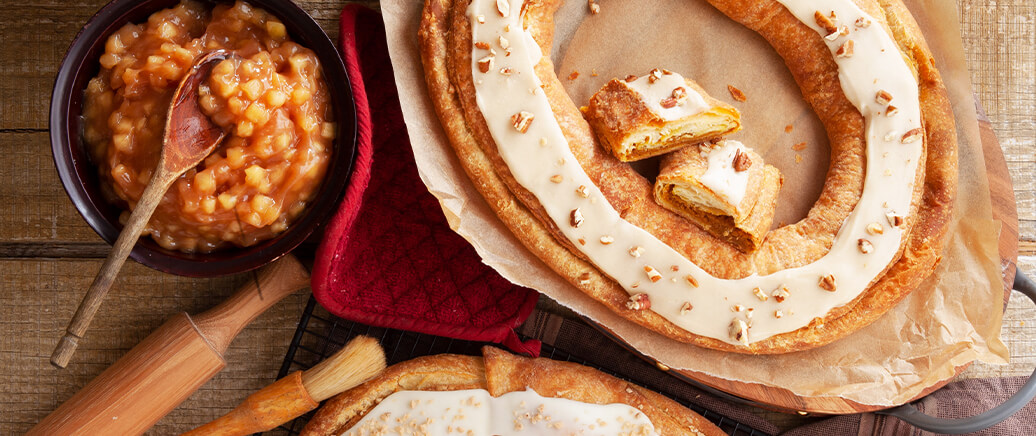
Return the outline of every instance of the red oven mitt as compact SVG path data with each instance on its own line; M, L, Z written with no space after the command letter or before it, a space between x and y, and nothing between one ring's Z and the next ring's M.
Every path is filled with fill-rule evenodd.
M514 351L538 356L540 345L538 341L521 342L513 330L529 316L539 296L535 291L512 284L483 263L475 250L449 227L436 198L427 191L418 174L401 111L385 40L381 14L357 5L346 5L341 15L341 49L352 84L358 123L358 147L354 172L340 207L327 227L316 257L312 279L312 290L317 301L333 315L357 322L460 339L499 342Z

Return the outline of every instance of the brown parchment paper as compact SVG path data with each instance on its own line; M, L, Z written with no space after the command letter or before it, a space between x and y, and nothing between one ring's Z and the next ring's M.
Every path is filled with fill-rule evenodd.
M698 348L667 339L623 319L572 287L525 249L493 213L467 177L448 144L427 94L416 38L422 0L383 0L381 5L401 103L422 180L439 201L453 229L469 241L488 264L515 283L535 289L607 327L641 351L674 368L688 369L720 378L783 388L803 397L835 396L870 405L889 406L909 401L927 387L953 376L955 367L977 359L992 363L1006 363L1009 354L999 338L1003 301L996 241L998 224L993 221L972 93L964 61L956 10L937 0L906 0L923 29L951 93L960 139L960 184L954 223L938 271L899 305L871 325L839 341L815 350L774 356L746 356ZM747 127L735 137L757 150L786 175L775 222L797 222L817 199L828 166L827 142L820 124L805 103L781 60L758 35L733 22L701 0L600 0L602 14L590 16L584 0L569 0L558 13L555 46L552 53L559 77L566 78L575 70L581 74L574 80L563 80L576 103L584 105L590 95L610 78L643 73L655 67L667 67L697 80L712 96L731 102L726 86L733 85L747 93L748 101L736 104ZM796 152L791 146L805 141L806 149Z

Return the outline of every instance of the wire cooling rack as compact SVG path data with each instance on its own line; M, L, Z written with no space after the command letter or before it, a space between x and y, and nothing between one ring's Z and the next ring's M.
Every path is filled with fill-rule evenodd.
M294 371L308 369L341 348L353 337L363 335L377 338L385 350L389 365L421 356L445 353L472 355L481 355L481 348L488 343L452 339L420 333L370 326L341 319L330 314L316 303L312 296L303 313L279 373L279 379ZM594 347L595 351L592 356L577 356L570 353L562 342L549 345L545 340L541 350L541 356L557 360L574 362L595 368L611 375L657 391L675 400L713 422L728 434L738 436L768 436L768 434L696 404L693 400L700 392L679 383L672 383L671 375L631 354L618 345L600 335L601 342ZM270 435L298 435L313 413L309 413L265 434Z

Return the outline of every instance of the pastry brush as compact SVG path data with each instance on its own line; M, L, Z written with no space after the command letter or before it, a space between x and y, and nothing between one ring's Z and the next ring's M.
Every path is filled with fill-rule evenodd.
M182 435L184 436L217 435L222 436L245 435L270 430L316 408L320 402L370 379L386 367L385 355L377 340L364 336L359 336L350 341L343 349L308 370L295 372L252 394L233 410L219 418Z

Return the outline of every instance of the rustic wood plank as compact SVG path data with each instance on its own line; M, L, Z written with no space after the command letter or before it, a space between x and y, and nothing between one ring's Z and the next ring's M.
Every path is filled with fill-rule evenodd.
M1018 205L1021 240L1036 241L1036 176L1036 117L1036 77L1032 74L1036 66L1036 9L1030 0L1009 0L996 2L970 2L958 1L966 61L969 65L974 89L987 112L1002 146L1012 176Z
M44 132L20 133L0 132L0 180L12 182L0 184L0 241L26 243L86 243L103 244L102 240L92 231L75 209L62 187L53 163L48 134Z
M5 393L1 403L0 434L21 434L121 356L176 312L200 313L220 301L251 277L247 274L213 279L192 279L162 274L132 262L127 263L68 370L57 370L49 364L49 354L101 262L97 260L31 260L0 261L0 287L6 295L0 307L0 356L0 385ZM175 434L204 423L227 411L251 392L271 382L275 377L307 298L307 293L300 292L279 303L245 329L231 346L227 354L228 367L154 428L152 434Z

